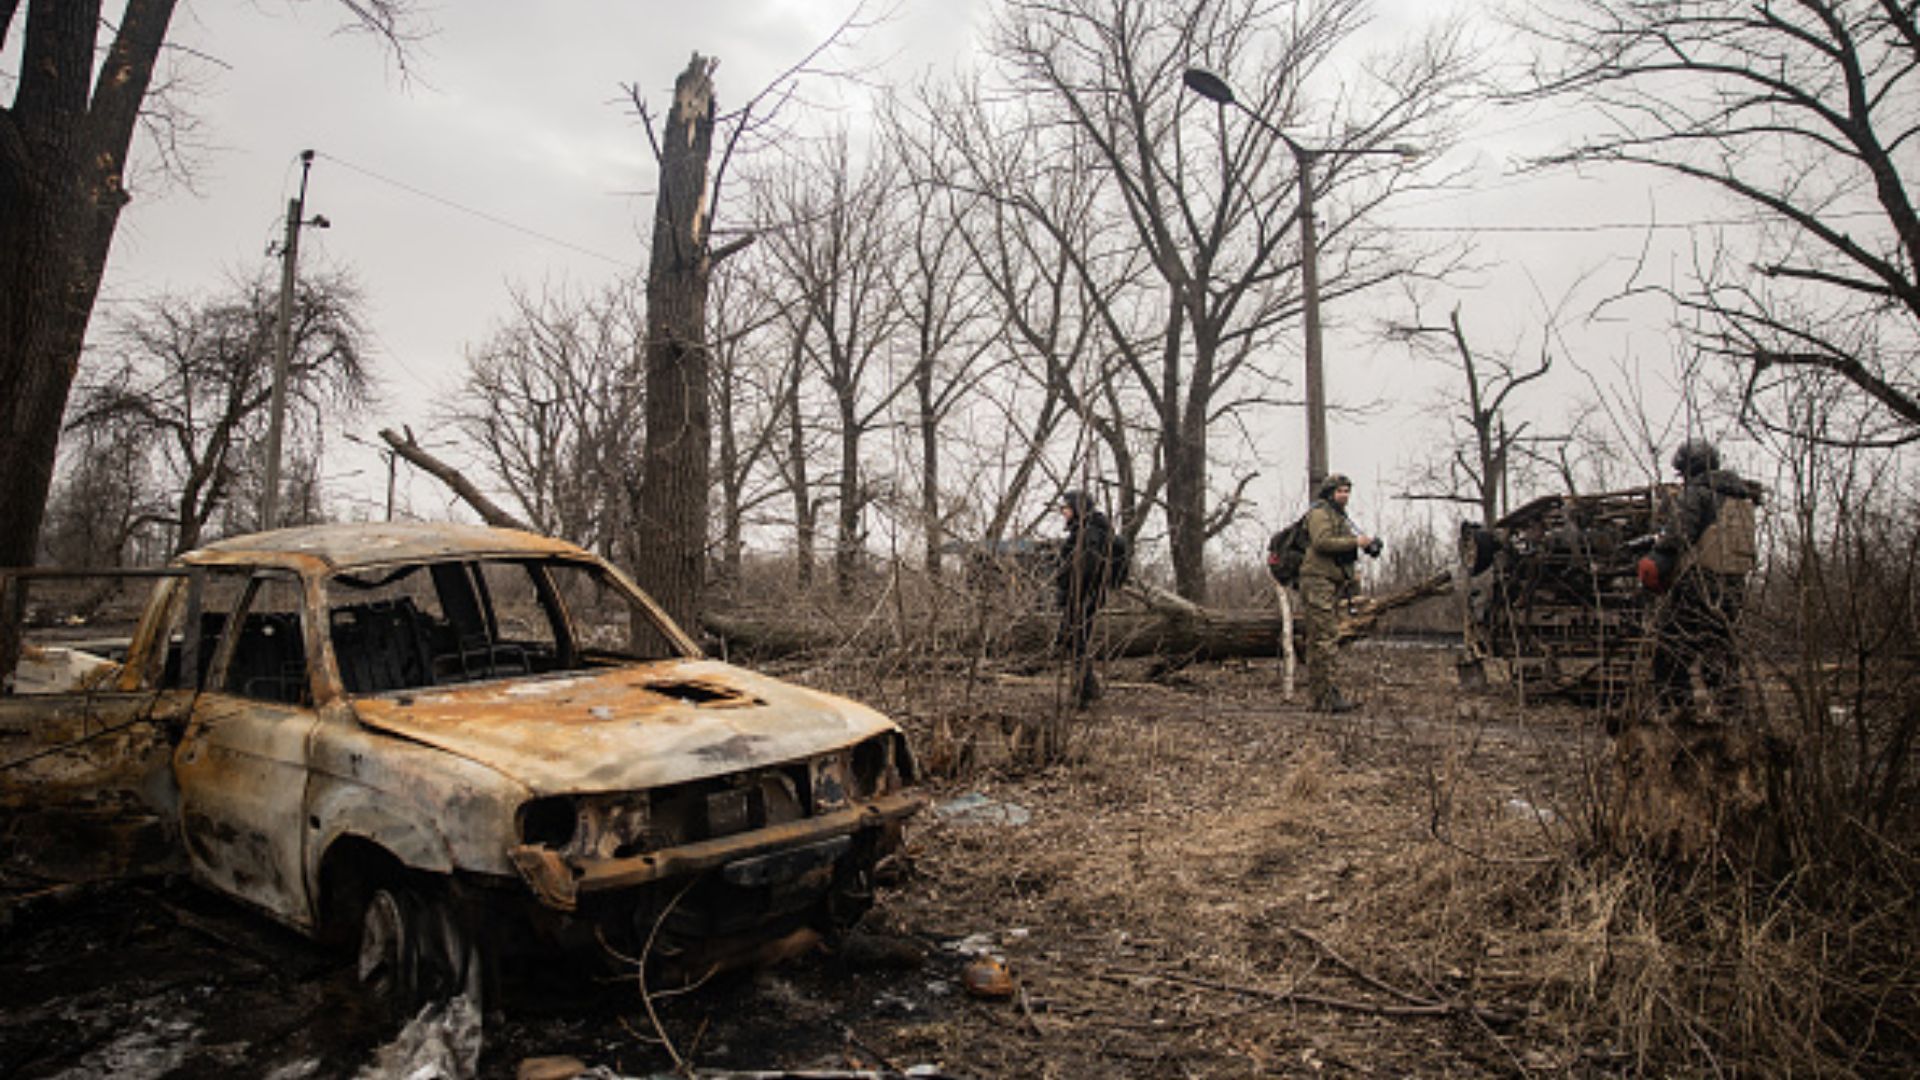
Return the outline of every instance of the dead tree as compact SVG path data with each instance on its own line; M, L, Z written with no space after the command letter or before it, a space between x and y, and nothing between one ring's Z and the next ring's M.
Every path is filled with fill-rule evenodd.
M835 443L835 587L842 596L850 595L865 539L867 508L874 495L863 458L868 440L880 427L910 383L894 378L887 364L894 334L903 327L903 310L891 263L904 254L895 234L902 219L891 208L894 185L890 165L883 158L858 167L844 131L816 155L798 158L765 184L760 214L775 264L796 297L804 319L791 323L802 331L798 343L812 382L826 394L827 429Z
M1527 384L1548 374L1553 358L1543 343L1537 362L1523 370L1508 357L1480 355L1474 350L1462 326L1458 305L1449 314L1445 327L1415 321L1389 327L1388 336L1421 347L1429 337L1445 336L1454 355L1447 360L1463 376L1457 399L1448 402L1447 408L1461 410L1457 419L1464 423L1471 440L1469 447L1456 444L1444 464L1434 470L1446 482L1440 490L1408 492L1410 498L1439 500L1476 506L1482 528L1491 529L1506 508L1508 476L1514 454L1529 425L1527 421L1509 423L1508 398Z
M630 493L638 484L642 389L637 371L638 307L631 289L621 281L594 295L579 297L551 288L536 295L514 288L511 318L469 355L460 394L443 412L471 444L537 532L566 538L611 558L624 555Z
M1620 164L1656 170L1721 196L1767 227L1728 235L1699 255L1687 281L1655 285L1670 295L1698 352L1727 362L1752 406L1743 418L1757 427L1788 429L1803 372L1850 390L1820 441L1876 446L1920 440L1920 395L1913 390L1920 365L1920 214L1913 157L1901 149L1915 137L1913 101L1920 92L1920 8L1890 0L1801 0L1787 5L1718 0L1681 4L1640 4L1614 0L1574 0L1523 24L1545 48L1534 82L1516 97L1587 103L1616 121L1541 163Z
M636 517L629 555L634 572L670 615L685 625L697 625L704 589L710 435L709 356L706 341L706 303L712 264L708 165L713 147L715 108L712 75L718 61L696 54L676 81L672 103L654 145L659 177L647 286L645 445ZM646 118L644 102L634 102Z

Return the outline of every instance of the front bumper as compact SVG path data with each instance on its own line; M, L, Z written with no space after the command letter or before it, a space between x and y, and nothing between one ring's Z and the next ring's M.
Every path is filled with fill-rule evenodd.
M626 858L585 862L570 860L550 848L533 845L518 845L509 852L512 862L543 905L562 911L574 911L581 894L634 887L692 874L744 860L884 827L913 815L926 804L926 796L911 792L890 794L855 807Z

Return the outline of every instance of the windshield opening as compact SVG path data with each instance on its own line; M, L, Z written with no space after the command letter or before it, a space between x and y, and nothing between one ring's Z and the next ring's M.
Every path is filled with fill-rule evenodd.
M686 656L675 635L601 565L553 559L501 558L454 560L337 574L329 584L328 628L343 687L350 694L372 694L498 678L584 670L628 662Z

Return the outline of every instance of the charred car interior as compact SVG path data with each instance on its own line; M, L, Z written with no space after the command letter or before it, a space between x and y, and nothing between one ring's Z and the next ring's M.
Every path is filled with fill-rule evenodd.
M72 648L31 642L0 703L0 731L10 762L33 754L41 770L8 777L13 799L115 784L138 788L199 881L311 935L350 946L366 993L400 1012L430 997L481 989L516 959L562 951L615 963L644 962L694 978L772 940L832 930L857 918L871 900L874 875L899 844L901 823L920 807L913 758L898 725L868 708L710 659L621 573L581 548L527 534L472 526L326 525L225 540L184 556L172 569L138 575L151 594L124 642ZM17 612L29 616L28 592L59 577L28 572L0 580ZM23 780L43 780L39 794L21 795Z

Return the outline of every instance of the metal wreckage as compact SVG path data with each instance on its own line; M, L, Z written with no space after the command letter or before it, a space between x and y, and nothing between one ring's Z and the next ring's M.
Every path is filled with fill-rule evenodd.
M1663 507L1676 490L1669 484L1593 494L1558 494L1540 497L1506 514L1490 530L1470 521L1461 525L1459 548L1464 591L1464 680L1483 680L1488 661L1502 663L1524 701L1558 697L1595 707L1625 702L1650 649L1646 620L1654 597L1642 587L1635 568L1658 532Z
M907 740L894 721L861 705L710 659L638 587L601 559L570 544L509 530L445 525L323 525L227 539L183 556L169 569L130 572L146 599L126 594L127 638L90 641L106 589L71 573L23 571L0 575L0 594L31 633L0 704L0 804L6 807L9 856L74 857L73 830L33 826L65 795L109 814L143 813L196 880L307 934L347 946L366 995L400 1016L431 997L479 991L503 955L589 952L624 964L639 956L695 976L773 945L846 924L864 910L906 819L923 805Z

